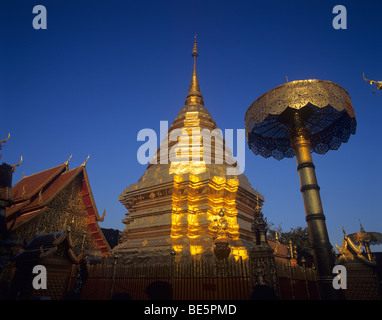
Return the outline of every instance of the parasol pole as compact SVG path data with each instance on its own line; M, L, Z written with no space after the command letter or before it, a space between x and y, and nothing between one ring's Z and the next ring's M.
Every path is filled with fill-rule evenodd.
M296 156L297 165L306 215L306 219L309 231L310 241L316 267L317 267L318 282L322 292L323 299L338 299L338 294L332 285L333 275L332 271L334 264L334 258L332 252L332 247L330 243L325 221L320 195L315 172L315 167L313 163L311 152L311 146L309 133L303 122L299 112L297 110L292 117L290 133L291 144Z

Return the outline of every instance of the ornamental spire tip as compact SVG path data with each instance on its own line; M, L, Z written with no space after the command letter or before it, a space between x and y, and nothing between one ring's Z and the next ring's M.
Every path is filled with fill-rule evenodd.
M191 54L194 59L193 71L191 81L190 87L187 95L185 104L187 105L194 104L204 105L203 97L200 91L199 83L196 71L196 58L199 54L197 46L196 36L195 34L193 49Z

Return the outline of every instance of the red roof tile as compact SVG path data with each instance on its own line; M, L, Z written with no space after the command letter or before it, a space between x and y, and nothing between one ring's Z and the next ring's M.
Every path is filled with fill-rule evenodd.
M43 188L50 182L66 169L66 164L63 164L47 170L46 170L30 176L27 176L22 179L12 188L11 193L12 201L17 202L22 201L26 199L29 199L39 192Z

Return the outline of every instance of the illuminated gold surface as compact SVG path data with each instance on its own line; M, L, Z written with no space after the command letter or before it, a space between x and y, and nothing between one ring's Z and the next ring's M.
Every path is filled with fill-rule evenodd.
M176 141L163 141L155 156L157 163L148 165L146 171L136 184L130 185L118 198L128 211L126 218L121 221L127 226L122 233L122 242L113 251L125 254L123 259L127 262L154 261L168 262L172 248L176 253L175 258L179 261L192 258L214 258L213 248L215 232L213 228L213 222L221 209L225 210L228 223L227 236L230 242L232 259L248 258L247 249L254 244L251 226L257 203L264 201L263 197L252 188L244 174L236 176L226 176L227 168L232 168L232 151L227 149L221 164L215 161L215 154L223 154L224 143L220 145L213 142L210 148L205 148L201 133L203 129L210 131L218 129L208 110L204 106L197 76L195 60L197 55L196 42L193 50L194 64L192 79L185 106L181 109L168 131L168 138L179 128L181 133ZM171 152L180 157L186 157L187 161L170 161ZM199 155L198 161L192 160L195 154ZM193 139L189 145L189 134Z
M198 51L196 38L195 37L194 45L192 53L192 55L194 59L194 63L192 77L190 86L189 91L186 98L185 104L188 105L193 104L197 104L204 105L203 97L200 91L199 81L198 80L196 70L196 59L198 56Z
M251 132L253 128L254 123L260 123L270 114L279 115L288 107L296 109L301 109L309 103L317 107L322 108L330 105L338 111L346 110L350 117L355 117L350 97L346 90L337 84L330 81L312 79L308 80L300 80L285 83L265 93L253 102L246 112L245 118L246 132Z

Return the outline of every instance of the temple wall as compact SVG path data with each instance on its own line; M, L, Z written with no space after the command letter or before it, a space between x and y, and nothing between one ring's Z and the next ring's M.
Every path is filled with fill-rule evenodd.
M63 189L46 207L42 209L38 216L34 218L17 228L15 232L17 237L28 241L34 237L36 232L43 233L47 233L58 232L64 230L70 226L71 228L72 239L74 247L81 248L83 239L83 232L87 230L87 235L85 245L85 249L99 249L91 234L90 230L88 230L88 217L85 206L82 199L81 192L81 178L78 177Z

